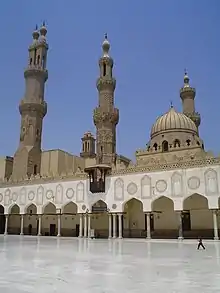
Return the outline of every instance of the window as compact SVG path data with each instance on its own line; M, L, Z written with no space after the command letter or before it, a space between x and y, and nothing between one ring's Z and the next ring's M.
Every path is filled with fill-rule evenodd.
M177 138L174 142L174 148L179 147L180 147L180 142Z
M103 152L103 146L100 147L101 153Z
M32 65L32 63L33 59L31 57L30 59L30 65Z
M163 141L162 146L162 150L163 152L167 152L169 148L168 142L167 141Z
M158 147L157 143L154 143L153 147L156 152L158 148Z
M190 146L191 142L189 139L187 140L186 141L187 146Z
M106 76L106 64L103 64L103 76Z
M36 175L37 175L37 165L34 165L34 170L33 174Z
M197 145L200 146L200 142L198 141L197 140Z
M39 66L40 62L40 55L38 55L37 58L37 63Z
M36 63L36 59L37 49L35 49L34 52L34 66Z

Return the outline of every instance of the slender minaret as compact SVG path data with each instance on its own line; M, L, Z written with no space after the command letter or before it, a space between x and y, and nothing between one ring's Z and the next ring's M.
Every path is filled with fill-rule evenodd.
M93 117L96 128L96 142L97 164L105 164L110 165L115 164L116 158L116 126L119 120L119 110L114 107L114 92L116 85L116 80L112 77L113 63L113 59L109 55L110 44L107 38L107 35L105 35L105 39L102 45L103 53L102 57L99 59L100 75L97 81L97 87L99 94L99 106L94 109L94 113Z
M47 112L47 104L44 100L44 93L45 83L48 78L48 72L46 68L48 45L46 39L47 30L44 23L38 32L37 26L33 34L33 41L29 48L29 55L27 68L25 69L24 74L26 87L24 96L19 105L19 109L21 116L20 141L18 148L14 156L13 169L12 177L19 180L26 176L30 177L31 175L40 173L41 159L41 147L42 129L43 119Z
M185 70L184 80L184 84L182 88L180 90L180 96L182 100L183 113L190 118L196 124L197 128L198 129L201 122L201 118L199 113L195 111L195 103L196 89L191 87L189 83L189 79L190 80L186 71Z

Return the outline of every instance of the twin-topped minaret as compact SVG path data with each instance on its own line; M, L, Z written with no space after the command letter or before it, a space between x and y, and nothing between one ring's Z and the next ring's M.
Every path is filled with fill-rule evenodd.
M185 72L184 79L184 83L183 87L180 90L180 96L182 100L183 113L191 119L195 124L197 128L198 129L201 122L201 118L199 113L195 111L195 100L196 92L195 88L191 87L189 83L190 80L186 71Z
M97 87L99 94L99 105L94 110L93 120L96 127L96 156L97 164L105 164L110 166L115 163L116 159L116 126L119 120L119 110L114 107L114 92L116 85L116 81L112 74L114 61L109 54L110 44L107 38L107 33L105 39L102 45L103 53L102 57L99 59L100 75L97 81Z
M48 45L46 39L47 30L44 23L38 32L37 26L33 33L33 41L29 48L29 55L27 68L25 69L24 74L26 86L24 96L19 105L19 109L21 116L20 141L18 148L14 156L13 169L12 177L18 180L26 176L30 177L33 173L35 175L40 173L41 161L41 149L42 129L43 119L47 112L47 105L44 99L44 91L45 83L48 78L48 72L46 68Z

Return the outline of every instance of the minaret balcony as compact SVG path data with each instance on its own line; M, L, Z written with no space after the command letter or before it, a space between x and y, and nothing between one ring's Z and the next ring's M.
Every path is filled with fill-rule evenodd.
M43 117L46 115L47 111L47 103L43 100L38 101L40 102L33 102L27 101L24 99L22 99L19 106L19 110L21 115L25 113L34 112L36 112L40 114L40 112Z
M38 75L41 75L41 78L42 76L45 82L48 78L48 70L43 68L41 65L37 65L37 64L35 65L30 65L26 68L24 72L24 76L25 78Z
M182 87L180 90L180 95L181 99L184 99L190 96L193 98L195 98L196 93L196 89L189 86L190 87Z
M116 108L114 108L110 111L109 112L105 111L100 107L96 107L94 110L93 116L94 124L97 125L101 123L109 122L115 125L118 123L119 119L119 110Z
M112 91L114 91L116 86L116 82L115 78L109 78L109 76L105 76L107 77L99 77L96 84L98 91L109 89Z

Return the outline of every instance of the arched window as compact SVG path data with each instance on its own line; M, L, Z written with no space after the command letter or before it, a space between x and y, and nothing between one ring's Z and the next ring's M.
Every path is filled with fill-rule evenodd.
M179 147L180 147L180 142L177 138L174 142L174 148Z
M197 145L200 146L200 142L198 141L197 140Z
M157 143L154 143L153 147L156 152L158 148L158 147Z
M106 76L106 64L104 62L103 67L103 76Z
M39 66L40 62L40 55L38 55L37 58L37 63Z
M162 146L162 150L163 152L167 152L169 148L168 142L167 141L163 141Z
M34 170L33 174L36 175L37 175L37 165L34 165Z
M33 59L31 57L30 59L30 65L32 65L32 63Z
M187 146L190 146L191 142L188 138L186 141Z

